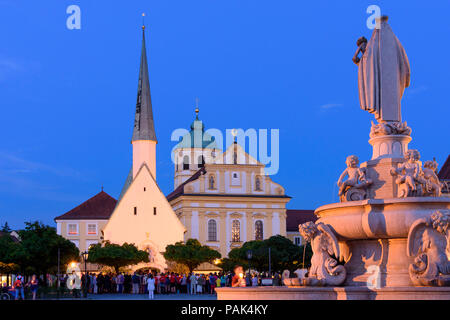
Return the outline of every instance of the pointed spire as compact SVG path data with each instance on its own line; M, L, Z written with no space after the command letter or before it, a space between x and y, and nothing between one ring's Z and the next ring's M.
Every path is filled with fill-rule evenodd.
M142 29L142 50L141 55L139 76L138 89L136 108L135 119L132 141L141 140L150 140L157 141L154 126L149 80L147 59L145 41L145 27L143 24Z

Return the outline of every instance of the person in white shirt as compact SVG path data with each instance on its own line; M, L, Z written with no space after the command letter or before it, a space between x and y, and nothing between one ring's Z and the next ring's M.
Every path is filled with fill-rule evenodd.
M151 273L147 279L147 286L149 297L149 299L154 299L155 281L152 274Z
M254 274L252 280L252 286L258 286L258 278L256 274Z
M196 294L197 277L196 277L194 273L193 273L190 278L191 284L191 294Z

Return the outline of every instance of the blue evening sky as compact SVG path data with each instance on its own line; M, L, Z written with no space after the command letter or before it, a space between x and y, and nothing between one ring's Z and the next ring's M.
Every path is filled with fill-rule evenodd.
M135 107L141 42L141 13L146 12L148 58L155 125L158 139L157 160L157 180L165 195L173 190L173 166L169 155L175 143L169 140L175 128L188 128L194 117L195 96L200 98L200 116L207 128L280 129L280 171L271 178L285 187L288 195L293 196L288 208L311 209L337 200L335 182L344 168L346 155L357 154L362 162L371 158L371 146L367 143L372 116L359 108L357 85L357 68L351 60L356 48L356 39L363 35L369 38L372 32L366 26L366 8L372 4L379 5L408 54L412 70L411 85L406 91L402 104L403 117L413 129L411 147L419 149L424 160L435 157L441 166L449 153L449 104L450 44L449 1L378 1L220 0L156 0L152 1L60 0L0 0L0 208L0 223L7 221L13 228L22 228L24 221L37 220L52 224L55 216L62 214L104 189L114 197L118 197L131 164L131 138ZM68 30L66 9L71 3L81 7L81 30Z

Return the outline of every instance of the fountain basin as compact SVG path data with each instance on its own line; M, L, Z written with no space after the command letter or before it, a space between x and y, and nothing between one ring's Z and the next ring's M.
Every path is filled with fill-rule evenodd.
M436 210L450 209L450 198L446 197L409 197L407 198L373 199L330 204L322 206L316 209L315 213L319 218L318 222L322 222L331 226L335 232L339 240L357 240L376 239L407 238L410 227L414 221L420 218L428 217Z

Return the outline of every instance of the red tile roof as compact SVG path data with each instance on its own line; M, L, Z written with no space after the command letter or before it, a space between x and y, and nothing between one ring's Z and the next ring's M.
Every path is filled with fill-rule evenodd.
M443 180L445 179L449 179L450 181L450 154L447 158L447 159L444 164L441 168L438 174L439 179Z
M69 211L62 215L55 218L54 220L75 220L86 219L86 220L93 219L109 219L116 205L117 200L113 198L105 192L101 190L101 192L92 197L78 206Z
M314 210L301 210L287 209L286 212L287 217L286 218L286 231L289 232L298 232L298 226L306 222L311 221L315 222L318 218L314 215Z

